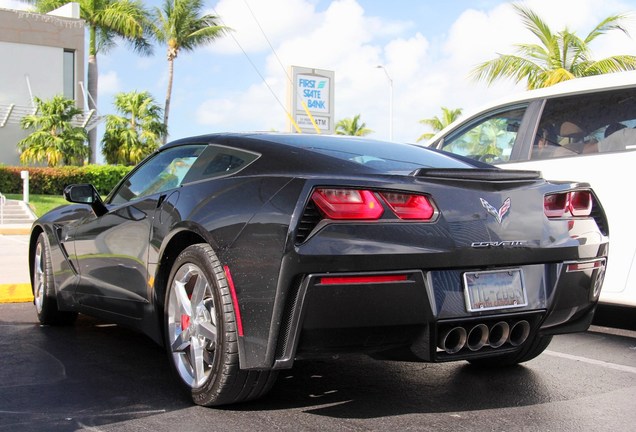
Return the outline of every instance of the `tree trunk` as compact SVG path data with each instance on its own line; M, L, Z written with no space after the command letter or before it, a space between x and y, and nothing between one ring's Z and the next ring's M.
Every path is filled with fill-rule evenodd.
M98 74L97 63L97 59L95 55L89 55L88 60L88 91L89 95L88 100L88 105L89 109L97 109ZM97 128L95 127L88 132L89 144L89 163L95 164L97 160Z
M89 28L89 45L88 68L87 76L88 84L88 108L97 110L98 88L97 46L96 37L97 28L94 25ZM89 146L89 163L94 164L97 162L97 128L95 127L88 132Z
M168 80L166 97L164 109L164 125L166 129L166 132L163 137L163 141L164 145L167 141L168 135L168 124L169 112L171 97L172 87L173 83L174 65L174 59L169 54L168 61Z

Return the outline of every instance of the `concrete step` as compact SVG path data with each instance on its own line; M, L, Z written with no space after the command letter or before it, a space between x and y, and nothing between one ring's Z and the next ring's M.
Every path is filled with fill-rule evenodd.
M30 222L30 220L26 219L9 219L5 218L0 224L1 225L21 225L26 224Z
M5 200L4 204L0 210L0 224L28 224L35 220L35 216L28 206L28 205L21 201L15 200Z

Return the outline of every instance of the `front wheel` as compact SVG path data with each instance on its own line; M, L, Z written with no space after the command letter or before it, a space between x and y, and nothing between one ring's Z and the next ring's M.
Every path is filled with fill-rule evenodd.
M77 317L77 313L68 311L59 311L54 284L52 265L50 255L50 248L48 244L44 233L40 233L37 242L32 264L32 288L37 315L41 324L50 325L65 325L72 324Z
M537 336L529 345L519 352L511 354L506 354L484 358L468 360L471 364L477 367L489 368L498 367L504 367L511 366L531 360L540 355L548 347L552 340L552 336Z
M174 371L191 395L194 402L199 405L212 406L234 403L255 399L267 393L275 382L277 373L273 371L244 371L239 368L238 336L235 312L224 271L212 248L207 244L195 244L185 249L177 258L171 271L165 304L165 337L170 362Z

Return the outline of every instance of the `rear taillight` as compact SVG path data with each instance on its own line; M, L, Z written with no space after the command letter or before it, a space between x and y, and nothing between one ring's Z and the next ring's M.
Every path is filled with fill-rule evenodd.
M569 210L572 215L576 217L581 216L585 217L590 216L592 209L592 194L588 191L577 191L569 193Z
M423 220L427 221L432 219L435 214L435 208L426 196L401 193L383 192L379 194L384 199L391 209L400 219L413 220Z
M430 198L424 195L395 192L376 192L368 190L329 188L317 188L312 195L312 200L325 218L336 220L376 220L381 218L384 212L383 200L390 210L400 219L414 221L430 221L434 219L436 214L436 209Z
M376 220L380 218L385 210L372 192L367 190L343 189L331 189L321 188L315 190L311 197L314 202L327 218L337 220Z
M590 216L593 206L592 195L590 191L583 190L547 195L544 198L544 213L549 218L580 217L586 217Z
M549 218L559 218L563 217L567 209L568 197L567 192L562 194L558 194L546 195L544 198L544 211L545 215Z

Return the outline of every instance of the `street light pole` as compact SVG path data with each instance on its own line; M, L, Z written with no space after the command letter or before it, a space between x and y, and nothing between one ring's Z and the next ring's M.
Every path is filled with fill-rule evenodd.
M375 67L383 70L389 82L390 89L389 112L389 138L392 142L393 138L393 81L388 72L386 68L382 64Z

